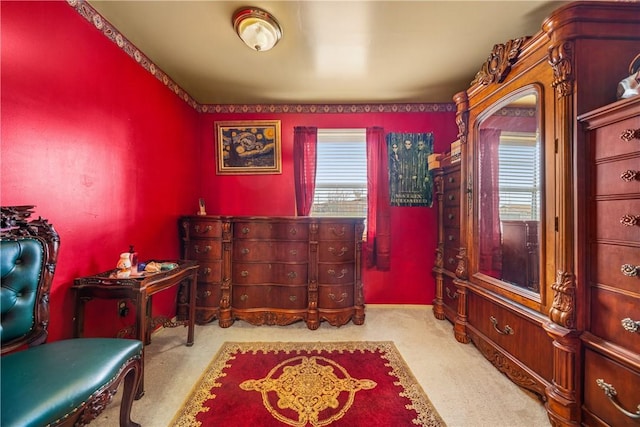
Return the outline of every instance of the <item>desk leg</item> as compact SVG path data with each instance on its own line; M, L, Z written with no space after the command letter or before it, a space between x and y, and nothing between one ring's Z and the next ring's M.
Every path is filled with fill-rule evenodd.
M197 271L196 269L190 279L189 304L188 334L187 342L186 346L192 346L194 342L195 311L196 302L197 282Z
M136 335L137 339L143 342L143 353L141 371L141 377L138 390L136 394L136 399L141 398L144 394L144 357L146 341L147 317L147 305L148 299L146 291L141 291L136 296Z
M80 297L79 299L77 296L75 305L74 328L74 338L79 338L83 336L84 328L84 316L85 306L87 299Z

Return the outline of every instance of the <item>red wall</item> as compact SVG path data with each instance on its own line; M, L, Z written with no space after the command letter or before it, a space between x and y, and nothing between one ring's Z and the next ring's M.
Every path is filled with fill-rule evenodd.
M456 136L454 113L225 114L197 113L65 2L0 2L2 40L0 96L1 120L1 205L36 204L36 214L48 219L61 235L61 250L51 296L50 341L71 336L73 307L70 289L74 278L114 268L119 254L134 243L142 259L170 259L178 257L177 217L196 212L198 197L205 197L209 214L246 215L294 215L292 147L293 126L340 127L383 127L386 132L434 132L436 152L442 152ZM430 304L435 293L431 272L436 244L436 208L412 208L392 208L392 255L390 272L364 271L365 302ZM247 120L258 119L281 120L282 138L282 175L222 176L215 175L214 126L215 120ZM93 301L88 304L87 335L111 335L132 321L117 317L117 301ZM153 311L170 315L174 309L175 291L156 296Z
M177 217L192 210L197 198L200 139L197 113L147 72L65 2L6 2L1 3L1 139L1 205L36 204L36 214L48 219L60 233L61 249L50 300L51 308L50 341L70 336L72 328L72 298L69 290L74 278L114 268L119 254L134 243L141 258L178 258ZM117 301L88 303L88 332L111 335L129 319L117 318ZM174 296L170 292L154 300L154 309L161 311L172 310Z
M431 113L407 113L377 112L373 113L343 113L327 114L311 113L251 114L247 113L203 114L203 155L201 159L202 181L204 185L201 191L207 205L207 212L211 214L244 215L295 215L295 195L293 177L293 127L298 126L316 126L320 128L360 128L378 126L384 128L385 132L434 132L434 152L447 151L448 144L456 139L455 112ZM435 294L435 283L431 274L437 241L435 204L433 208L421 207L391 207L391 271L364 270L363 280L366 303L387 304L431 304ZM269 175L218 176L215 172L215 122L227 120L281 120L282 147L282 175Z

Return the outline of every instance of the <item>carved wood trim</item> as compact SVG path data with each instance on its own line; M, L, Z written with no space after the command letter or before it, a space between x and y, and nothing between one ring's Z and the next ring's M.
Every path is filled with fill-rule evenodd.
M551 287L554 293L552 306L549 313L549 318L555 323L566 328L571 329L575 327L575 312L576 294L575 277L573 274L561 271L557 271L556 281Z
M573 94L573 82L575 77L573 73L573 42L569 41L566 41L560 44L550 46L548 52L548 61L553 69L554 78L551 85L555 88L557 97L560 98L570 96Z
M504 44L495 44L488 58L476 75L471 84L488 85L492 83L501 83L506 78L510 71L513 64L517 61L524 44L530 37L523 37L510 40Z

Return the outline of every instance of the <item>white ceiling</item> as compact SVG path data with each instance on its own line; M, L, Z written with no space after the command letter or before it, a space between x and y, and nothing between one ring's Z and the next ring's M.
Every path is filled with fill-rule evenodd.
M90 4L123 35L200 104L240 104L431 103L450 102L456 92L466 89L495 44L536 33L548 13L568 2L548 1L347 1L108 1L88 0ZM243 6L261 7L271 13L279 22L283 30L283 39L269 52L257 52L246 47L235 33L231 21L233 12Z

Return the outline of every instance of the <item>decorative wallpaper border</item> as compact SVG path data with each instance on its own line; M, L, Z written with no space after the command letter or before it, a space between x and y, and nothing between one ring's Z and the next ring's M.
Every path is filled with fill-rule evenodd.
M129 56L182 100L197 111L203 113L276 113L280 114L289 113L318 113L322 114L341 113L401 113L452 112L456 110L454 103L390 103L368 104L200 104L165 73L90 5L84 0L67 0L68 4L72 7L106 37L113 42Z

